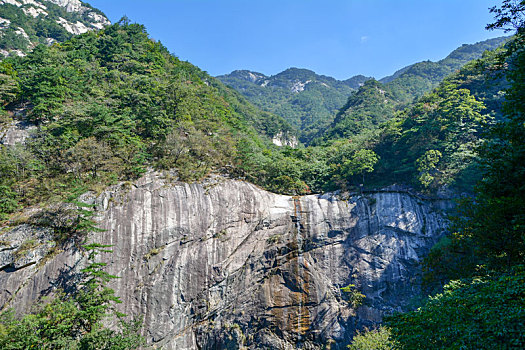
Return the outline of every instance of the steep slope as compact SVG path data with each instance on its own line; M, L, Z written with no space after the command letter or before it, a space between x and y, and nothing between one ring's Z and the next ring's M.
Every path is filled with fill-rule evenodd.
M224 83L232 87L243 94L249 100L261 109L280 115L301 131L301 137L303 141L309 140L310 136L329 121L337 110L343 105L350 93L356 89L369 78L362 76L357 76L341 82L328 76L319 75L312 71L305 69L291 68L270 77L260 73L247 71L235 71L229 74L216 77Z
M195 181L213 172L225 172L239 176L253 175L256 180L261 174L252 174L255 169L245 164L244 149L249 145L258 159L266 160L273 136L283 138L290 129L287 123L279 117L257 109L236 92L226 87L219 81L187 62L183 62L171 55L165 47L149 38L143 26L122 21L99 31L87 32L59 45L37 47L25 57L8 58L0 63L0 78L3 82L0 96L0 143L8 143L24 138L11 129L30 123L38 126L23 147L0 147L0 169L0 196L7 200L0 205L0 220L21 206L30 205L53 198L63 199L80 187L103 186L116 180L128 180L141 175L149 167L176 171L178 178L187 181Z
M381 124L390 119L394 113L396 107L399 103L391 89L373 79L366 81L356 92L351 94L346 103L336 115L331 127L319 134L314 143L330 142L331 140L343 138L351 138L355 136L375 129Z
M281 116L290 122L299 132L301 141L308 144L313 141L318 144L333 139L354 135L358 132L373 128L392 117L395 110L403 108L416 98L433 89L446 77L468 62L481 57L485 50L493 50L502 45L509 38L501 37L469 45L464 45L450 53L447 57L437 62L426 61L417 63L401 69L391 76L381 79L378 84L373 84L380 94L387 94L387 98L379 98L371 89L371 85L362 85L371 78L360 75L344 81L316 74L310 70L291 68L273 76L269 77L261 73L242 70L218 77L221 81L237 90L258 107ZM357 96L348 97L358 89L362 89Z
M452 186L462 191L472 191L474 185L480 178L480 173L477 167L477 150L487 136L486 130L495 122L502 119L502 108L508 83L505 76L506 72L498 58L504 48L495 52L486 52L482 58L466 65L456 73L448 77L433 91L424 95L398 114L391 122L384 125L377 144L374 148L381 158L374 176L393 182L403 182L432 189L436 189L445 186Z
M363 132L373 131L382 123L392 118L396 111L402 110L419 97L435 88L448 76L457 71L463 66L472 60L479 59L486 50L494 50L501 46L507 41L508 37L491 39L470 45L464 45L455 50L444 59L437 62L425 61L403 68L391 76L383 78L378 82L365 84L356 92L351 95L345 105L337 114L331 125L317 134L314 141L314 145L336 139L354 137Z
M200 184L193 181L215 172L272 179L287 186L302 185L289 168L290 164L277 147L269 147L273 129L282 133L281 119L247 104L241 96L196 67L171 56L162 45L150 39L142 26L121 21L100 31L81 34L60 45L38 46L25 57L10 57L0 63L1 90L2 120L8 123L21 119L37 126L32 135L20 137L0 149L0 211L3 228L0 232L0 305L25 312L36 299L59 288L75 288L75 277L86 261L77 244L85 238L78 235L79 212L63 202L89 190L102 196L80 196L81 200L96 203L101 232L93 232L89 240L114 245L114 254L106 258L109 272L120 277L112 286L123 301L121 311L144 317L144 333L150 343L170 349L246 347L294 348L298 343L317 350L334 341L333 348L342 349L359 326L376 324L385 312L409 307L411 297L420 292L417 263L441 234L446 225L438 210L442 202L427 202L407 192L391 189L363 196L334 194L291 197L269 193L251 184L216 176ZM304 152L303 166L312 171L312 162ZM367 296L367 305L359 306L362 294ZM157 173L151 171L152 166L166 171ZM315 170L309 175L319 181Z
M112 245L113 252L103 257L109 272L120 277L111 284L123 302L118 308L125 313L144 317L143 332L150 344L162 349L294 349L298 347L323 350L328 343L332 349L345 349L356 328L377 324L385 314L410 307L411 302L420 295L419 262L447 226L439 210L448 206L447 201L430 201L393 188L381 192L341 197L334 194L294 197L272 194L247 183L218 177L201 184L171 184L160 174L150 173L132 184L124 183L105 191L95 200L100 226L106 231L90 234L89 241ZM37 297L56 288L74 288L75 277L85 264L85 258L71 243L55 248L48 242L54 234L51 225L36 227L26 223L2 234L0 242L0 306L14 307L21 312L28 309ZM362 306L357 299L362 292L366 297Z
M430 91L440 83L444 78L453 73L470 61L481 58L482 54L488 50L493 50L504 44L510 38L506 37L499 37L472 44L465 44L451 52L447 57L437 62L427 61L417 63L403 68L392 75L381 79L380 82L388 86L396 94L396 99L403 103L410 101Z
M24 55L39 44L49 45L55 42L62 42L77 34L81 34L94 29L101 29L111 23L100 10L93 8L89 5L78 0L0 0L0 57L12 55Z

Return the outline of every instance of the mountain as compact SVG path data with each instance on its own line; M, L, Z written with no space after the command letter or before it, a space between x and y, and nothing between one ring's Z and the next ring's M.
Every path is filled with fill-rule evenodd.
M395 96L390 88L373 79L365 82L358 90L351 94L346 103L336 115L331 127L320 132L318 138L314 141L326 140L330 140L342 138L350 138L361 133L372 130L390 119L393 114L398 103Z
M453 73L470 61L480 58L485 51L496 49L508 41L509 37L499 37L472 44L465 44L451 52L448 56L443 59L436 62L426 61L421 62L410 65L399 70L392 75L382 78L379 81L395 91L397 100L404 103L420 96L436 87L445 77Z
M79 0L0 0L0 56L16 55L21 56L26 54L39 44L49 45L56 42L62 42L77 34L81 34L93 29L101 29L110 24L109 20L102 12Z
M136 349L148 346L165 349L362 349L399 347L404 349L451 348L479 349L524 348L523 332L525 301L525 215L525 145L525 23L508 9L519 4L510 2L502 10L492 9L500 19L494 26L519 23L520 28L508 44L469 62L443 78L447 70L478 53L471 47L462 47L441 62L409 66L384 83L358 76L342 82L301 69L290 69L272 77L246 70L231 73L251 91L269 91L267 98L299 97L320 108L337 86L353 91L319 142L294 148L274 145L294 136L292 127L281 117L253 106L242 94L188 62L181 61L148 35L144 27L124 19L98 30L85 32L55 45L37 45L0 60L0 349ZM63 11L77 12L88 5L74 1L54 1ZM23 11L33 1L10 0L4 8ZM16 48L20 33L7 43ZM383 321L390 330L374 331ZM359 347L355 340L371 337Z
M389 97L383 100L377 96L372 98L370 86L363 86L364 82L372 78L359 75L343 81L321 75L306 69L291 68L273 76L267 76L261 73L244 70L238 70L226 75L217 76L221 81L239 91L252 103L262 109L281 116L292 124L299 132L301 142L308 143L315 139L317 143L323 140L355 134L355 125L360 124L357 128L362 131L372 125L378 125L391 117L394 110L405 106L414 99L433 89L446 77L468 62L481 57L484 51L494 49L502 45L509 37L501 37L468 45L464 45L450 53L446 58L436 62L427 61L414 64L401 69L392 75L379 80L380 84L372 84L380 91L386 92ZM359 96L348 97L360 88L366 90L359 92ZM384 108L379 106L373 107L375 103L385 104ZM346 121L347 117L353 120ZM349 128L350 124L355 124Z
M433 203L423 203L406 191L399 190L342 198L335 194L298 196L310 190L305 179L323 180L331 166L316 169L314 155L305 150L274 146L269 138L286 131L287 124L276 115L257 109L238 93L191 64L177 59L160 43L150 39L143 26L123 20L101 30L80 34L58 45L36 47L24 57L9 57L0 62L0 131L21 121L35 125L30 135L0 146L0 219L2 223L0 246L0 306L27 312L40 295L60 289L77 296L80 305L85 294L75 294L84 285L87 262L80 242L90 241L112 247L116 255L107 255L93 265L121 278L103 283L114 289L123 302L117 309L143 320L143 333L150 344L168 349L263 347L276 349L302 342L311 349L321 349L328 343L339 342L332 348L344 349L357 326L374 324L381 313L409 307L409 299L421 291L408 276L419 274L416 264L443 232L444 218L432 209ZM59 328L68 337L48 340L34 323L23 326L22 349L41 341L64 342L92 334L98 327ZM61 317L40 317L41 322L57 319L61 326L75 318L69 314L79 306L66 297L67 308L50 309ZM5 346L8 332L18 327L1 314L0 348ZM353 155L353 150L326 149L326 154L337 159ZM270 193L240 178L295 196ZM377 222L362 226L372 209L377 213ZM365 296L369 313L356 313ZM376 250L378 239L385 243L384 253ZM371 256L380 258L385 264L370 263ZM411 248L392 255L399 245ZM394 221L405 212L419 213ZM391 204L399 202L406 203L392 211ZM290 89L285 77L278 83Z
M503 121L502 110L505 99L505 91L510 87L499 59L504 49L493 51L487 51L483 57L467 64L455 73L449 76L431 92L423 95L406 108L398 112L391 121L382 125L380 135L374 149L380 158L374 175L379 179L388 179L387 182L410 182L413 186L436 190L447 186L468 192L473 190L475 184L480 178L477 150L489 135L487 131L494 123Z
M374 130L380 125L393 117L396 111L402 110L419 97L435 88L448 76L457 71L467 63L480 58L488 50L495 50L510 39L506 37L500 37L468 45L464 45L450 53L446 58L437 62L426 61L417 63L403 68L392 75L362 86L355 92L351 94L346 103L338 112L330 125L326 128L319 131L312 141L316 144L336 139L353 137L362 132Z
M232 87L244 95L255 105L262 109L281 116L289 122L300 131L301 139L305 141L318 130L329 122L337 110L343 106L348 96L369 78L361 75L342 81L326 76L317 74L311 70L295 68L290 68L278 74L269 77L261 73L244 70L235 71L227 75L218 76L217 78L227 85Z
M116 180L136 177L152 166L158 169L177 169L178 177L186 181L194 181L216 171L265 179L266 175L257 174L252 159L242 160L247 156L257 157L261 161L270 162L262 151L271 146L271 138L285 139L291 128L282 118L254 107L241 95L189 63L178 60L161 44L150 39L143 26L131 24L125 19L100 31L91 31L76 36L60 45L39 45L25 57L9 57L0 62L0 162L11 163L15 156L11 148L4 148L1 144L9 146L10 134L20 134L20 123L38 126L27 140L24 151L28 157L22 166L25 170L22 176L13 174L9 165L0 176L0 197L11 198L9 205L0 206L0 220L23 204L39 202L56 191L65 194L80 183L87 187L104 185ZM34 187L36 176L50 187L50 191L41 191ZM31 197L19 187L27 185L37 191ZM34 173L33 165L42 169ZM24 140L23 136L13 140ZM63 186L61 191L55 186Z

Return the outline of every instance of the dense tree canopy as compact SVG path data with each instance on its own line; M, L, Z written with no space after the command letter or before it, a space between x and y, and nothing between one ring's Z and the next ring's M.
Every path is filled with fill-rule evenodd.
M453 348L478 349L522 349L525 345L523 330L525 323L525 297L523 265L525 254L525 216L523 211L525 194L525 107L524 100L525 84L525 55L523 19L524 1L504 1L503 7L490 10L496 15L496 22L487 27L498 28L512 25L517 27L517 33L499 57L499 67L505 67L505 74L510 84L506 91L502 117L489 127L481 147L477 149L482 177L475 190L475 198L465 199L460 205L452 227L452 235L443 239L433 250L426 261L427 281L438 283L457 278L446 285L443 292L433 297L417 310L403 314L394 315L388 321L394 339L400 343L401 348L412 349L449 349Z
M94 262L98 253L109 252L108 246L92 244L84 246L88 256L88 266L82 270L82 279L79 287L73 292L67 294L62 292L51 299L44 299L33 307L33 312L22 317L16 317L15 312L11 310L0 313L0 347L7 350L34 349L73 349L122 350L135 349L144 344L144 340L139 333L141 322L137 321L124 321L125 315L115 312L114 303L120 303L120 299L114 295L114 291L106 286L107 282L116 277L104 272L105 263ZM117 330L106 327L103 322L110 317L119 321L119 326Z
M470 280L450 282L442 293L430 298L426 304L417 310L398 315L387 320L392 332L392 337L398 341L401 349L522 349L525 345L525 338L522 333L525 325L525 274L522 267L507 274L491 277L478 278Z

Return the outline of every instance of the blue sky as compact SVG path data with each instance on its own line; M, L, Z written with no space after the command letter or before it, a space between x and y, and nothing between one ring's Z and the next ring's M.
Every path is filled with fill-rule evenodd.
M488 32L483 27L493 19L487 8L500 4L501 0L91 0L87 0L91 5L100 9L114 22L126 15L134 22L144 24L152 37L162 42L170 51L183 60L187 60L214 75L226 74L236 69L247 69L271 75L290 67L308 68L318 73L344 79L360 74L381 78L409 64L425 60L439 60L463 43L472 43L503 35L502 31Z

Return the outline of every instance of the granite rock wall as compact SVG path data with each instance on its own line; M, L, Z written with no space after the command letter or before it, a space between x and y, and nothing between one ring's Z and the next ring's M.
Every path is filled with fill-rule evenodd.
M138 181L113 187L92 200L97 204L99 226L106 231L92 234L91 241L113 245L113 253L102 257L108 264L108 272L121 277L110 284L122 301L121 311L144 318L144 332L149 344L161 349L320 349L329 344L332 349L344 349L357 329L380 322L383 314L407 308L420 294L419 263L447 227L441 209L444 203L425 200L407 192L393 190L350 196L331 194L294 197L272 194L246 182L217 177L200 184L169 184L160 174L150 173ZM41 295L74 282L79 269L85 264L85 256L72 244L59 250L54 244L49 230L22 225L0 235L0 304L23 312ZM363 305L355 309L342 288L350 284L366 297Z

